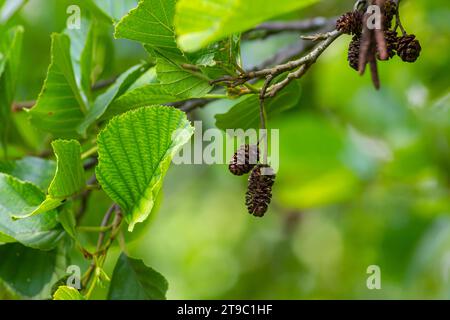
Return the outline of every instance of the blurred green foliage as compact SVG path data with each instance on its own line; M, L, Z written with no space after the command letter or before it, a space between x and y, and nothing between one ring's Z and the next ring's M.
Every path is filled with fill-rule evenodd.
M247 214L244 206L245 178L237 179L228 173L225 165L205 166L196 165L172 166L166 178L160 210L143 226L136 226L138 232L128 244L128 253L163 273L169 282L168 298L193 299L241 298L262 299L309 299L331 298L372 299L450 298L450 54L449 0L421 1L409 0L402 5L402 22L408 31L417 35L423 47L422 55L415 64L406 64L397 59L379 64L382 83L381 91L374 91L368 75L361 77L346 65L346 50L350 37L341 37L319 60L301 82L301 98L296 106L272 119L268 126L280 129L280 168L274 190L274 203L264 219L256 219ZM67 8L74 1L58 0L31 0L8 25L24 25L24 47L16 100L33 100L38 95L50 60L50 33L64 29ZM103 79L119 74L146 57L145 51L137 43L111 38L103 42L107 53L105 67L98 76ZM243 43L244 62L250 66L299 39L297 34L285 34ZM302 12L301 16L293 13L285 16L290 19L338 15L352 7L353 1L332 0L319 3ZM37 155L44 147L45 136L28 125L26 114L16 114L16 121L25 139ZM83 225L98 225L110 202L105 195L91 197ZM377 265L381 268L382 290L369 290L366 286L368 265ZM214 115L224 110L209 107L192 113L192 118L203 120L205 125L214 126ZM106 270L110 275L120 252L114 247L106 262ZM71 262L86 267L86 263L75 250ZM98 288L93 297L105 299L107 289ZM24 156L24 151L11 149L11 156L18 158ZM85 235L84 242L94 244L95 235Z

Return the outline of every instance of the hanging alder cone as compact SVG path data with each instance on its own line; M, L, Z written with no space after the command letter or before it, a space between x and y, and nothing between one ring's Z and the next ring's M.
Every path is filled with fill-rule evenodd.
M359 11L352 11L346 13L339 18L336 23L336 28L337 30L346 34L350 34L357 35L361 34L362 30L362 13Z
M358 70L359 66L359 62L360 44L360 36L356 35L352 38L352 39L349 45L348 54L348 60L350 67L356 70Z
M229 167L229 171L233 174L239 176L249 173L254 167L259 160L259 149L257 145L252 145L246 144L241 146L238 150L233 156L230 162Z
M403 61L408 62L415 62L420 55L421 50L421 46L418 40L416 38L415 40L415 35L405 35L398 38L397 49L397 53Z
M387 0L385 3L383 12L384 12L385 21L384 19L385 29L387 30L391 28L393 19L395 16L397 12L397 3L392 0Z
M389 58L393 58L395 56L398 42L397 32L396 31L388 30L384 32L385 40L386 40L387 50ZM377 52L377 57L379 60L379 55Z
M272 195L272 187L274 184L275 178L275 174L272 168L267 165L262 164L258 164L252 171L248 181L248 189L246 195L246 204L249 213L255 216L259 217L263 217L266 212L271 201Z

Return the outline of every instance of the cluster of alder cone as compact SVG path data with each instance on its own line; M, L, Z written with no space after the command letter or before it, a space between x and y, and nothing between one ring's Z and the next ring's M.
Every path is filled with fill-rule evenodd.
M414 35L406 32L400 22L397 2L390 0L371 0L371 4L378 4L382 14L382 29L375 31L368 29L367 22L368 14L364 14L369 2L361 0L356 3L364 7L356 7L353 11L345 13L336 21L336 29L345 34L354 35L349 45L348 56L349 66L363 74L366 64L370 62L374 85L378 90L379 86L378 72L376 66L376 60L387 60L397 55L405 62L415 62L420 55L421 45ZM260 162L260 154L259 145L243 144L233 156L229 165L229 169L232 174L239 176L250 173L246 195L246 205L249 213L258 217L263 217L267 210L272 198L272 189L275 179L274 170L268 165ZM403 35L398 36L397 30L399 26ZM394 16L397 21L393 27Z
M260 163L260 151L258 145L245 144L241 146L232 158L229 165L229 169L232 174L239 176L250 173L248 181L248 188L246 194L246 205L249 213L257 217L263 217L267 210L272 198L272 187L275 181L275 174L272 168L266 164Z
M397 54L403 61L412 63L416 61L420 54L421 50L421 46L419 42L413 34L407 34L401 27L402 35L399 37L397 33L398 21L393 28L394 17L398 17L398 8L397 3L391 0L387 0L381 9L383 17L384 36L388 55L388 59L392 58ZM360 59L361 43L364 18L364 13L360 10L355 10L345 14L338 19L336 25L337 30L350 35L354 35L349 45L348 56L349 65L356 70L360 69ZM376 56L380 61L379 49Z

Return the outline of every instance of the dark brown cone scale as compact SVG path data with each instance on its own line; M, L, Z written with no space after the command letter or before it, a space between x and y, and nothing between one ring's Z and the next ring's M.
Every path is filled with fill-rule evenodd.
M266 212L271 201L272 195L272 187L274 184L275 178L275 174L272 168L267 165L258 164L252 171L248 181L248 189L246 195L246 205L249 213L257 217L263 217Z
M352 11L346 13L339 18L336 23L336 29L346 34L350 34L357 35L361 34L362 30L362 13L359 11Z
M389 58L393 58L395 56L397 48L398 41L397 32L395 31L388 30L384 32L385 40L386 40L387 50ZM379 56L377 53L377 57L379 60Z
M387 0L385 3L383 13L384 13L385 21L384 20L385 30L386 30L390 29L392 26L392 22L397 12L397 4L392 0Z
M415 40L415 35L405 35L398 38L397 49L397 53L402 60L406 62L411 62L409 63L415 62L420 55L421 50L421 46L418 40L416 38Z
M241 146L238 150L233 156L230 162L229 167L229 171L233 174L239 176L249 173L254 167L259 160L259 149L257 145L251 145L247 144Z
M360 37L355 35L349 45L348 54L348 59L349 64L353 69L358 70L359 66L359 62L360 42Z

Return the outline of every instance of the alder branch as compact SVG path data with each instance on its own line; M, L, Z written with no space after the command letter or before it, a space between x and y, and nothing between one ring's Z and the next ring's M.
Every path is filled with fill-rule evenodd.
M290 71L308 62L308 59L315 57L309 55L302 58L290 61L292 59L298 56L314 47L314 43L310 41L299 41L299 42L279 52L265 61L259 66L239 76L236 83L229 87L234 87L242 84L251 83L270 74L277 75ZM288 31L307 31L328 28L335 23L336 18L329 18L317 17L311 19L298 21L282 22L272 22L264 23L256 27L254 31L265 31L274 33ZM199 108L203 107L215 99L191 99L185 101L169 104L187 113ZM26 101L22 102L14 102L12 108L13 112L17 112L31 108L35 105L36 101ZM114 83L117 77L112 78L100 81L92 86L92 90L100 90ZM335 30L330 32L318 33L319 37L312 40L317 40L334 41L334 37ZM246 94L251 93L251 90L241 89L238 94ZM304 75L300 72L294 72L290 77ZM274 86L273 89L276 93L283 86ZM217 80L210 83L213 84L219 84ZM311 37L305 37L306 40L311 40ZM229 77L223 80L231 79ZM305 61L305 57L309 57Z
M191 112L195 109L204 107L206 105L211 102L215 101L217 99L208 99L201 98L197 99L192 99L173 103L169 104L169 105L187 113Z
M314 64L321 55L338 37L342 35L342 32L333 29L333 31L321 34L318 34L308 38L314 40L324 40L307 54L295 60L293 60L283 64L277 65L271 68L267 68L255 71L251 71L243 73L235 77L231 76L226 76L215 80L211 82L212 84L223 85L232 88L242 85L251 80L256 79L269 78L271 82L276 77L286 72L290 72L285 80L268 88L263 89L268 91L264 95L264 97L272 97L294 79L297 79L303 76L312 64Z

